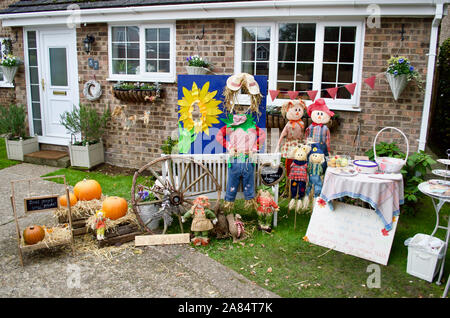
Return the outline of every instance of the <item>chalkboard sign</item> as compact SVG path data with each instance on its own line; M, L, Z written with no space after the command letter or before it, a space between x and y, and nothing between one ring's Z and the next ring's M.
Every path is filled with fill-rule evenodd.
M261 180L266 186L272 186L278 184L283 178L285 173L285 169L282 165L278 165L272 166L271 163L266 163L261 166L261 167L259 172Z
M40 197L36 197L26 198L24 199L25 205L25 212L32 212L43 211L52 210L58 208L58 196L42 196Z

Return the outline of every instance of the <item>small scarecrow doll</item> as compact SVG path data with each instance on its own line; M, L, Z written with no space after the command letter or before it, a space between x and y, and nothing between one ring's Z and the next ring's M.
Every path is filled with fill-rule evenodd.
M271 232L272 228L271 227L273 218L273 214L275 211L279 211L279 207L275 201L273 197L273 192L271 188L267 187L259 188L258 194L256 199L256 203L258 204L257 210L258 220L258 229L263 230L267 232Z
M304 208L304 204L303 200L305 196L305 192L307 180L308 180L307 173L308 162L307 161L308 155L311 149L310 145L302 145L301 147L297 147L292 150L290 156L293 160L288 178L290 180L291 192L290 194L291 200L288 207L289 211L295 208L295 211L298 212L303 208Z
M331 143L330 138L330 131L326 125L334 114L334 112L330 111L325 103L324 99L321 98L316 100L313 104L309 105L307 111L312 120L312 124L307 128L305 132L305 136L306 140L310 139L311 143L317 143L319 147L327 158L329 155ZM324 168L326 168L326 162L324 162Z
M317 144L313 144L312 149L309 155L307 172L308 174L308 183L306 191L305 201L304 204L304 208L308 207L309 203L309 195L314 185L314 198L320 196L323 184L322 177L324 173L323 164L325 160L324 153Z
M106 219L104 216L104 212L101 210L97 210L96 213L95 223L94 223L93 227L95 227L96 232L97 236L97 240L104 240L105 231L106 223Z
M192 208L182 216L182 222L184 223L188 218L193 217L193 219L191 227L191 231L194 232L194 238L192 239L192 243L197 246L202 245L204 246L209 244L209 240L208 235L209 231L213 228L217 221L217 219L213 211L209 209L210 205L208 198L205 196L199 196L194 200Z

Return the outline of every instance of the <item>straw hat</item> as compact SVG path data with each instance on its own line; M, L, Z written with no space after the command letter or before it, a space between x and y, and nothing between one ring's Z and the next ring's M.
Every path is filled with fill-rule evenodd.
M260 93L259 86L253 76L247 73L244 73L245 85L247 89L251 95L256 95Z
M228 78L226 83L227 87L228 88L233 91L236 91L240 89L243 83L244 75L243 73L239 73L231 76Z

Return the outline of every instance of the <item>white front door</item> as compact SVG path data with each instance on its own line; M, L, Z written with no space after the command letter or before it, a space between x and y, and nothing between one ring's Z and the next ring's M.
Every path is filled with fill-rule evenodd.
M59 29L47 29L37 30L38 50L39 62L41 114L42 124L42 132L38 139L41 143L46 143L62 145L67 145L70 140L70 135L61 124L61 116L65 111L69 111L78 106L79 100L76 42L76 34L75 30L64 28Z

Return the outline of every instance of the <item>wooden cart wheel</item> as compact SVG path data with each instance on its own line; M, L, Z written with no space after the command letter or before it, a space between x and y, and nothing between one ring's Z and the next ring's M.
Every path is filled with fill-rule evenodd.
M217 213L220 203L221 191L221 187L212 173L205 165L185 156L179 155L169 155L154 160L142 167L134 173L131 192L131 201L133 210L136 215L138 221L145 231L154 234L155 229L151 228L153 220L159 223L161 217L164 221L164 228L162 232L164 235L168 227L167 214L177 217L182 233L184 232L181 217L186 212L192 207L194 199L201 195L207 195L211 200L215 200L215 206L210 208ZM170 211L163 217L161 212L164 208L168 208L164 211ZM149 193L149 197L146 197L145 191Z

